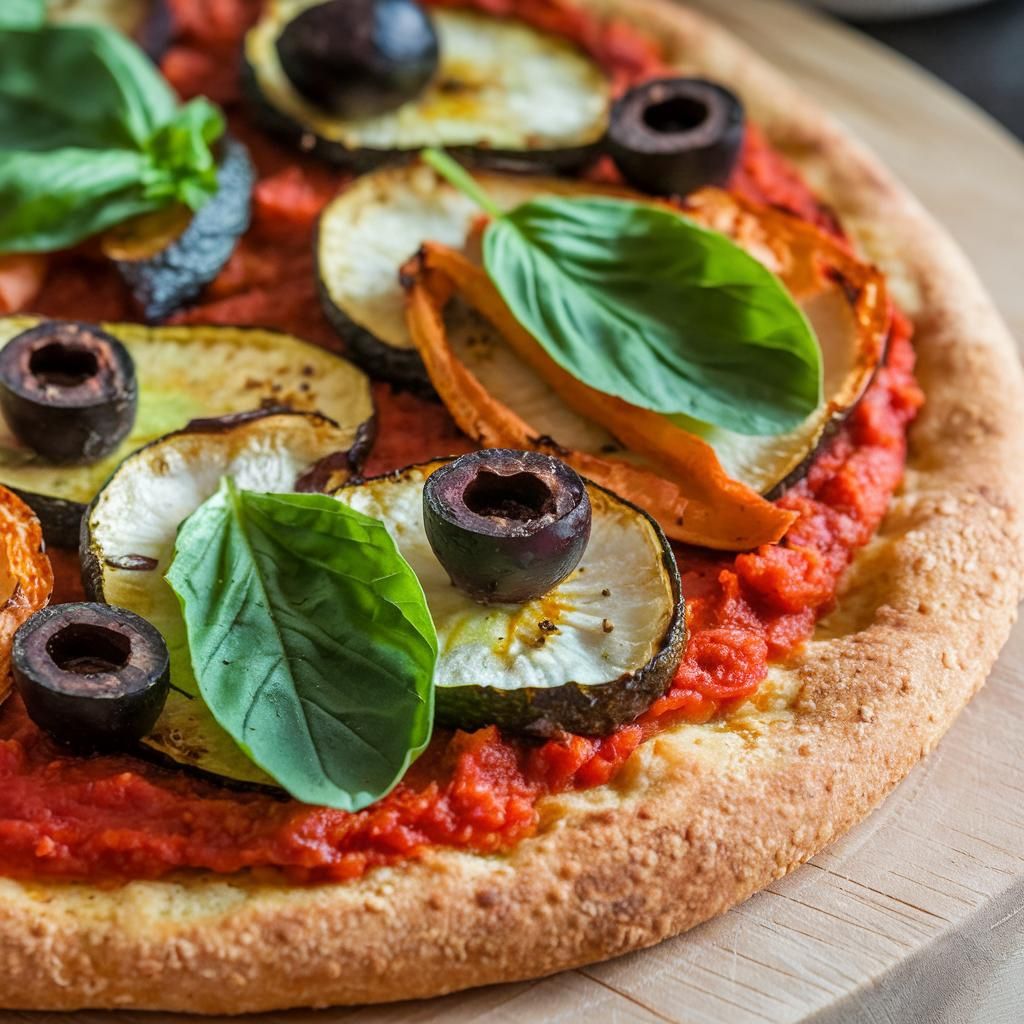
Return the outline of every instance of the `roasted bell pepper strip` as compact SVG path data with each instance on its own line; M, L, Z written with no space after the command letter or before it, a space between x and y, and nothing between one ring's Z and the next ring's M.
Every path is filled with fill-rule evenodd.
M677 532L682 529L686 498L672 482L625 462L562 448L552 439L542 435L513 411L493 397L456 356L447 341L443 318L444 309L452 295L452 283L440 273L423 269L415 258L401 271L408 290L406 314L410 330L434 387L460 429L482 446L544 451L561 458L583 475L647 509L664 525L670 523Z
M650 459L664 476L680 487L688 502L683 524L661 522L667 533L676 539L713 548L741 550L779 541L796 517L796 513L778 507L726 473L709 443L671 423L667 418L591 388L558 366L514 317L484 269L456 250L434 243L427 243L419 254L424 268L442 274L461 297L491 322L516 353L534 369L574 411L604 426L628 448ZM645 504L638 496L630 499Z
M41 527L34 514L16 495L4 488L0 488L0 603L0 703L7 695L11 687L10 668L11 645L15 633L20 625L49 601L53 586L53 575L49 561L44 551Z

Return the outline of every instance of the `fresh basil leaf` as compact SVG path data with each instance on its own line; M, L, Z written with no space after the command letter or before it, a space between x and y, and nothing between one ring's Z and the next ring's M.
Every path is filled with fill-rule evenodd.
M821 403L821 352L808 321L775 275L725 236L705 229L664 208L602 197L536 199L491 222L484 236L484 258L488 272L514 315L561 367L589 386L638 406L666 414L681 413L746 435L778 434L797 427Z
M200 98L191 101L177 112L169 123L160 128L147 143L145 148L152 166L143 179L147 198L160 200L164 203L181 202L197 211L217 190L217 166L210 146L225 130L225 121L220 111L206 100Z
M34 31L0 31L0 252L50 251L72 245L130 217L181 202L196 211L217 191L217 171L212 145L225 129L224 116L206 100L198 99L180 108L166 81L138 47L115 30L100 26L46 26Z
M45 22L46 13L45 8L45 0L3 0L0 10L0 30L11 29L32 29L37 28Z
M59 147L100 148L142 148L154 133L175 116L178 105L172 91L157 69L134 43L113 29L97 26L67 26L47 26L39 30L0 32L0 147L4 150L52 150Z
M219 723L253 761L299 800L352 811L362 808L388 792L430 739L433 713L433 675L437 654L436 636L420 583L381 523L321 494L261 494L239 491L229 480L181 526L167 579L181 600L193 668L203 698Z
M64 248L133 216L159 208L160 202L145 198L138 184L149 165L145 155L128 150L94 150L69 148L47 153L0 154L0 252L27 251L44 252Z

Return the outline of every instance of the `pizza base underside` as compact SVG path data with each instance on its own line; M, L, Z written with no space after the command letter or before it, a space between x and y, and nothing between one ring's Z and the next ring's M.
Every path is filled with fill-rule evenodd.
M0 880L0 1006L33 1009L128 1007L217 1013L404 999L551 973L655 943L725 910L806 860L865 816L936 743L991 669L1015 617L1024 548L1018 513L1024 502L1024 439L1017 423L1024 387L1013 342L973 272L945 234L879 164L780 76L724 31L665 0L590 0L649 31L685 70L717 77L737 89L773 144L797 163L817 193L832 205L865 254L887 271L896 299L915 322L918 374L928 402L913 429L907 479L876 539L856 558L837 611L790 666L773 668L756 701L726 726L680 726L643 745L612 786L546 799L539 834L503 857L436 849L421 861L373 871L359 881L308 888L259 885L207 875L102 890L91 886Z

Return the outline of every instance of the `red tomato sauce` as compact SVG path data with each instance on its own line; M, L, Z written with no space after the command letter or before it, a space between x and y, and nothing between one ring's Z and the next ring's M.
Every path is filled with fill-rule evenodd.
M678 721L704 722L752 695L765 677L769 661L790 657L810 635L818 618L833 606L841 576L856 552L875 532L904 471L907 427L923 400L914 378L909 323L896 315L887 359L866 396L806 476L779 501L801 514L783 544L731 557L678 549L691 639L669 691L637 721L600 740L569 734L540 744L503 736L497 728L439 734L391 794L357 814L310 807L261 792L232 789L124 756L77 758L66 755L33 725L15 697L0 712L0 872L12 876L122 881L191 868L229 873L247 869L300 881L343 880L441 845L488 853L507 849L536 829L544 795L608 783L643 740ZM239 38L259 10L255 0L169 0L177 20L177 40L163 60L163 71L183 95L205 93L227 106L234 131L249 143L260 171L251 229L199 305L176 316L176 322L246 323L278 328L341 349L340 341L320 314L310 244L317 214L346 176L281 149L248 126L237 109ZM598 58L621 87L659 72L661 65L654 44L619 22L602 23L547 0L475 0L475 6L500 13L512 11L576 40ZM441 407L377 384L380 435L368 469L379 472L433 456L472 448ZM130 297L109 267L86 246L54 260L38 306L40 312L86 319L133 319ZM731 187L746 197L784 207L834 233L839 226L788 164L752 129ZM74 559L55 558L64 600L78 597Z

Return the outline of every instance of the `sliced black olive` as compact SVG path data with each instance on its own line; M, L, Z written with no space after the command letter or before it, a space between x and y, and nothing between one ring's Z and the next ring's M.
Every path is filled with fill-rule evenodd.
M311 103L336 116L354 119L370 117L393 110L419 95L437 71L439 56L438 38L429 16L414 0L330 0L304 10L287 24L275 44L281 65L295 89Z
M162 636L151 624L133 612L100 604L81 603L53 606L36 613L17 630L12 646L12 675L31 720L58 741L82 752L126 749L150 731L163 709L169 689L169 654Z
M735 166L743 142L745 122L744 108L736 95L718 83L696 78L665 78L647 82L632 89L620 98L613 107L608 137L608 148L619 170L630 184L645 192L664 195L685 195L703 186L725 184Z
M494 449L467 454L441 467L428 478L423 493L424 525L429 545L455 585L481 603L523 603L544 595L568 577L583 556L591 531L591 505L584 482L570 467L550 456L535 452Z
M94 325L69 321L47 321L18 335L0 351L0 409L17 439L53 463L93 462L112 452L131 431L136 416L137 386L133 360L119 340Z

